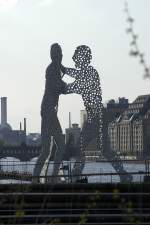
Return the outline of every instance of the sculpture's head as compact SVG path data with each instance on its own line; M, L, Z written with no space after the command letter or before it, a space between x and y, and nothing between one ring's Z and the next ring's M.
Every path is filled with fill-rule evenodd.
M76 49L72 58L75 63L76 68L81 68L79 69L87 67L90 63L92 58L92 54L91 50L88 46L84 45L80 45L82 46L78 46Z
M58 63L56 64L61 64L62 60L62 51L61 46L57 43L55 43L51 45L50 54L52 61L53 62Z

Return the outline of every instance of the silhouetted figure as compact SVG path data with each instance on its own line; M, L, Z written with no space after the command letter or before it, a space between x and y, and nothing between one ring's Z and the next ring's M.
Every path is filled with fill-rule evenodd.
M45 164L47 160L47 162L50 160L54 144L56 145L56 151L54 155L54 163L56 163L54 166L52 175L57 176L64 152L65 148L65 145L61 127L58 119L57 114L59 95L65 93L66 91L66 85L61 79L61 70L62 52L61 48L58 44L54 44L51 46L50 55L52 60L51 64L47 67L46 72L46 78L45 91L42 102L41 107L41 137L42 151L37 161L34 171L34 176L39 176L41 173L42 169L46 170L46 166ZM57 181L57 178L52 180Z
M87 121L86 126L83 127L82 132L82 137L81 150L79 155L78 153L77 161L83 161L80 164L76 163L74 168L73 171L74 174L80 174L82 171L84 167L85 159L85 149L89 143L92 140L88 140L89 142L85 141L84 136L86 136L86 132L91 129L92 124L96 117L97 121L97 124L96 122L97 128L97 143L99 151L99 153L101 153L103 149L102 130L102 111L103 107L102 102L102 95L99 76L96 70L90 65L92 57L91 49L87 46L84 45L77 47L74 54L72 58L75 63L75 65L76 69L62 67L62 72L76 79L73 83L67 85L67 94L74 93L82 95L83 100L85 108L87 112Z

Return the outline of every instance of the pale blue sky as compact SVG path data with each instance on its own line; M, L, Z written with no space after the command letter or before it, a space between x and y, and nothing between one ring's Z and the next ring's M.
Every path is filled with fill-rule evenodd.
M44 90L45 78L45 69L49 62L49 48L52 43L57 42L62 46L63 52L63 64L66 66L73 66L72 57L75 47L81 44L86 44L90 46L93 52L93 58L92 65L99 71L103 94L103 101L113 98L126 97L133 101L137 95L146 94L150 93L149 88L150 80L143 80L143 69L138 63L137 59L128 57L130 39L125 32L127 26L126 21L126 16L123 11L124 7L124 0L17 0L8 0L9 6L4 5L4 0L0 0L0 96L8 96L8 121L14 129L18 129L20 120L27 116L27 128L28 132L40 132L40 106ZM140 48L146 53L146 60L150 65L150 46L149 42L150 38L150 16L149 12L150 8L150 0L129 0L129 5L132 16L136 19L135 29L140 36L139 41ZM59 118L63 128L68 127L68 112L72 111L72 122L79 122L80 110L84 108L80 95L60 96Z

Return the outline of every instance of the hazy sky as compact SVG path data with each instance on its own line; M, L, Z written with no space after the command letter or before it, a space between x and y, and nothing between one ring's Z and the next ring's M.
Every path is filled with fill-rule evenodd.
M49 48L52 43L57 42L62 46L63 52L63 64L66 66L74 66L71 58L76 47L81 44L85 44L90 46L93 52L93 58L92 65L99 71L103 95L103 101L124 96L128 98L132 101L139 95L150 93L150 80L143 80L143 69L138 63L137 59L128 57L130 39L125 32L127 26L126 21L126 16L123 11L124 7L124 0L0 0L0 96L8 96L8 122L12 125L13 129L19 129L19 122L23 120L23 117L27 117L27 132L40 132L40 106L44 90L45 80L45 70L50 61L49 56ZM149 42L150 38L150 16L149 12L150 8L150 0L128 0L131 13L136 20L135 29L140 36L139 41L140 48L146 53L146 60L150 65L150 46ZM84 108L81 97L76 95L60 96L59 118L63 128L68 126L68 115L70 110L72 113L72 122L79 122L80 110Z

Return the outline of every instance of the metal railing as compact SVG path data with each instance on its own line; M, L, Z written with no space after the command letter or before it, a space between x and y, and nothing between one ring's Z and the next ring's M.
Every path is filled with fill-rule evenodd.
M84 169L82 174L72 174L72 172L75 162L71 161L66 161L62 162L60 169L61 173L56 177L52 176L52 169L54 165L54 162L49 162L48 164L49 170L48 168L48 173L45 177L45 174L41 174L38 178L33 176L33 170L36 162L30 161L32 162L5 161L0 161L1 170L0 171L0 183L3 182L3 183L13 182L15 182L11 180L16 180L22 182L31 182L36 179L42 182L51 182L52 179L58 178L60 183L62 182L68 183L77 182L88 183L86 182L93 183L116 183L120 182L120 176L126 176L127 174L133 176L132 182L141 183L147 180L148 182L150 175L150 159L144 160L122 160L125 170L125 172L117 172L113 169L111 165L113 161L100 160L95 162L85 162ZM76 162L76 164L80 163L82 162Z

